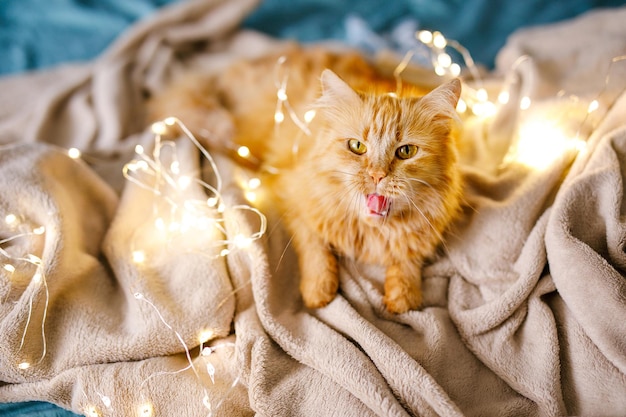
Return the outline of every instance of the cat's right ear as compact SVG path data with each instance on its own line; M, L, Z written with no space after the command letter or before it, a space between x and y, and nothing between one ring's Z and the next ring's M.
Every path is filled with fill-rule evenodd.
M328 104L334 103L352 104L350 103L360 102L360 98L357 92L354 90L344 81L330 69L325 69L321 75L322 95L321 99Z

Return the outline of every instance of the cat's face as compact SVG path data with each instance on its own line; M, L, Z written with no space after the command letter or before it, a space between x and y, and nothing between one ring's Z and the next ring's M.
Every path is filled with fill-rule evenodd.
M369 223L380 223L396 218L408 218L415 214L423 216L424 211L433 210L428 205L441 204L442 194L449 189L450 173L457 161L453 142L450 137L450 119L454 117L455 108L460 92L460 84L457 80L443 85L422 98L399 98L394 95L368 95L356 92L329 70L322 75L323 94L319 103L325 118L327 129L324 135L328 148L320 162L320 168L333 179L329 182L338 188L333 194L341 197L339 203L351 214Z

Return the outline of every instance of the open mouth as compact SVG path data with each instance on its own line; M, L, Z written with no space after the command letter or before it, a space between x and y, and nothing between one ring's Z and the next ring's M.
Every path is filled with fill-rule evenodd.
M391 200L384 196L380 195L376 193L366 195L366 204L368 215L373 216L382 217L386 217L389 212L391 204Z

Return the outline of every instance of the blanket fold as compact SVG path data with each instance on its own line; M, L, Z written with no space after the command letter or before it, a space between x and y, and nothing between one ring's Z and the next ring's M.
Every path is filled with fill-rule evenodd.
M260 214L247 208L243 185L253 174L225 156L212 156L186 136L172 137L171 120L146 127L144 99L185 70L219 70L226 62L276 48L279 42L237 28L256 0L215 0L178 3L136 26L94 62L0 80L0 89L18 97L0 104L0 305L0 401L44 400L88 416L169 415L278 415L481 416L621 414L626 407L626 361L623 337L626 333L624 187L626 152L626 64L613 58L626 53L626 8L597 12L566 23L521 31L510 38L489 78L465 83L466 95L483 86L494 107L493 115L465 114L460 140L466 191L466 210L439 253L424 269L424 308L401 315L388 314L382 301L384 270L340 258L340 293L325 309L306 310L298 293L298 261L277 213ZM509 99L496 100L501 91Z

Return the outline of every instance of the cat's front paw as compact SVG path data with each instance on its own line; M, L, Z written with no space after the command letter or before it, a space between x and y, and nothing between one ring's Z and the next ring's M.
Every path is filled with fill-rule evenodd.
M385 293L383 300L388 312L397 314L406 312L410 310L416 310L421 306L422 300L421 290L405 291L393 290L391 294Z
M398 314L411 310L417 309L422 305L421 275L419 271L415 272L412 279L408 279L406 274L402 272L400 268L390 267L387 271L384 288L385 292L383 299L384 304L389 312Z
M303 278L300 285L300 289L304 303L308 308L315 309L323 307L330 303L333 300L337 293L339 284L337 277L327 276L323 277Z

